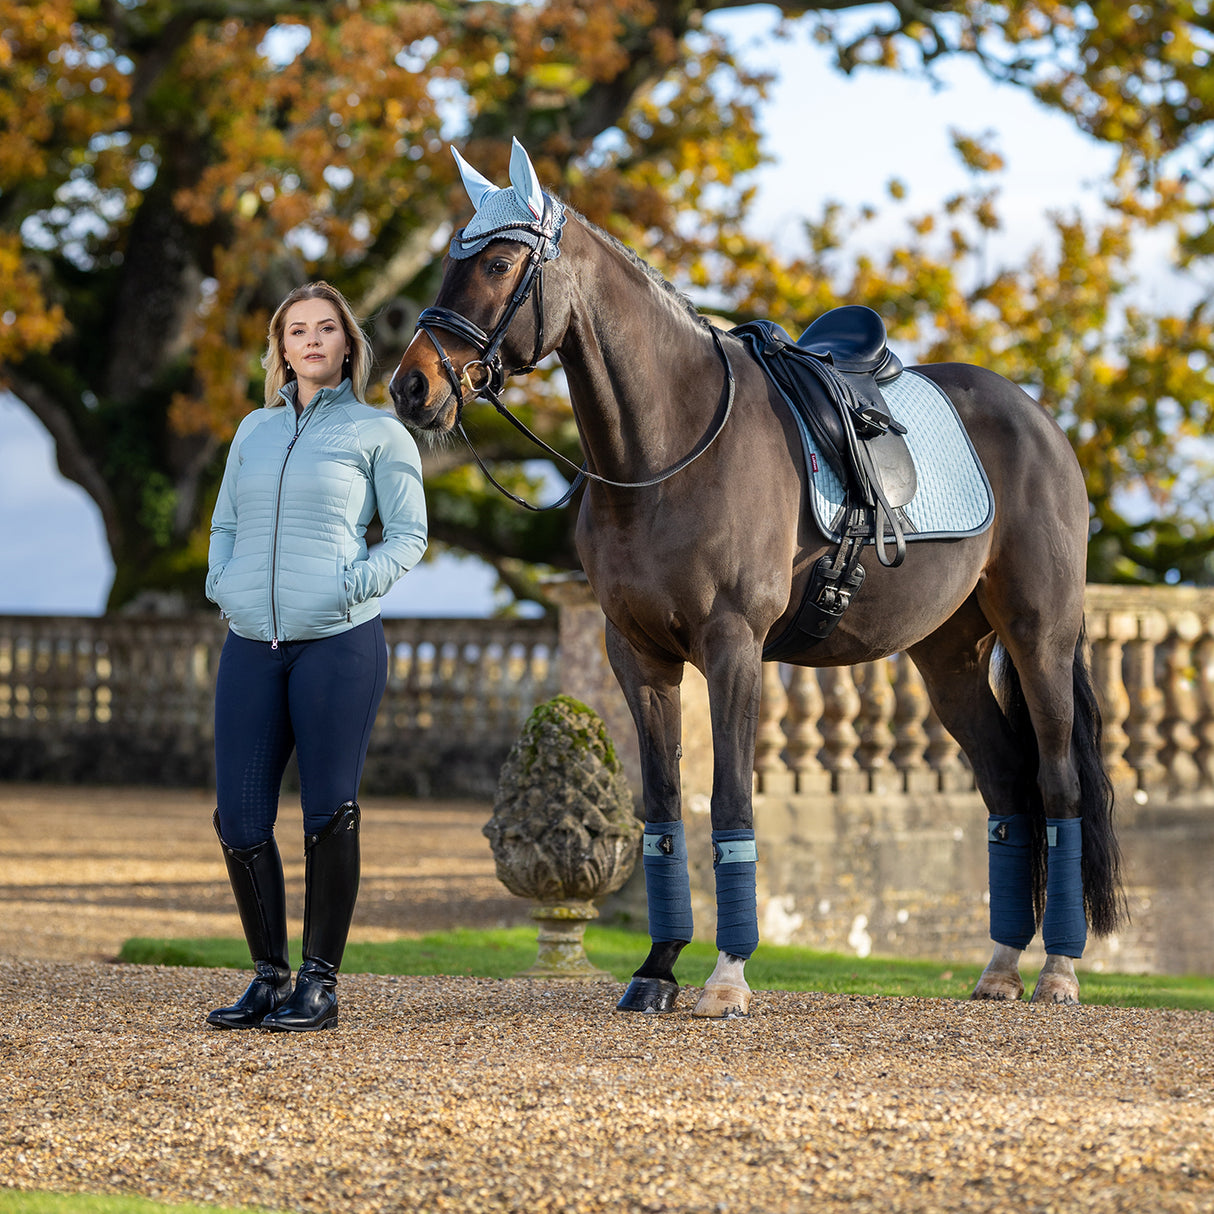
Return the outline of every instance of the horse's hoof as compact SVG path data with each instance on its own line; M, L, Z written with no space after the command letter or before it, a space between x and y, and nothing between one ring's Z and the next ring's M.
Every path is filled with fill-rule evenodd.
M633 977L617 1006L618 1011L640 1012L646 1014L665 1014L674 1012L680 985L674 981L657 978Z
M748 1016L751 993L750 988L731 986L706 986L692 1012L693 1016L704 1018L730 1019Z
M1031 1003L1043 1003L1074 1006L1080 1004L1078 980L1067 975L1048 973L1041 973L1031 998Z
M1024 990L1023 984L1018 975L991 975L984 973L970 996L971 1001L1017 1001L1022 997Z

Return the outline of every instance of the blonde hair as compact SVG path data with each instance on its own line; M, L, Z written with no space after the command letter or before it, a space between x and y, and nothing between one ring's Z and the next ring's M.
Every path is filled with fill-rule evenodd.
M295 373L286 363L283 345L287 314L293 305L303 300L321 299L334 305L350 347L343 371L350 380L356 398L364 402L374 360L370 344L349 304L339 291L325 281L315 281L296 288L287 295L275 311L269 325L267 349L260 362L266 372L265 387L265 405L271 407L285 404L279 390L296 378Z

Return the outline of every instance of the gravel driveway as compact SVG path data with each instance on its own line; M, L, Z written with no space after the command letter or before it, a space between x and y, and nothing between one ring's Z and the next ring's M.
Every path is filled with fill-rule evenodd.
M1214 1014L760 992L749 1020L720 1023L614 1014L621 989L452 978L343 976L341 1028L312 1036L214 1032L201 1023L206 1010L233 995L232 973L107 963L121 934L235 931L201 794L94 793L0 785L0 900L5 916L0 968L0 1186L143 1194L163 1199L308 1211L1008 1211L1208 1211L1214 1208ZM519 906L495 885L480 828L488 809L401 804L378 809L384 834L353 935L365 939L456 921L519 921Z

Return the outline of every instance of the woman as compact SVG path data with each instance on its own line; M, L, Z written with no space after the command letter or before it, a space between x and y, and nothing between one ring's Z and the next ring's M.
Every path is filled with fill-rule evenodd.
M244 417L234 437L213 516L206 592L230 623L218 670L215 716L217 795L215 825L257 976L236 1004L210 1012L207 1023L220 1028L313 1031L337 1025L336 980L358 891L360 810L356 799L371 729L386 683L388 661L378 599L421 558L427 543L426 509L417 446L395 417L362 401L372 365L371 348L342 294L324 282L299 287L284 299L269 324L264 407ZM281 780L293 749L298 757L306 857L303 959L292 991L288 955L283 870L274 834ZM377 512L383 527L383 542L368 550L364 533Z

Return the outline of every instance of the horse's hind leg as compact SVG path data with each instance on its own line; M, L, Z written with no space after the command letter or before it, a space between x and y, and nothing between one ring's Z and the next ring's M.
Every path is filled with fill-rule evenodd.
M1080 625L1060 643L1048 633L1033 644L1018 644L1015 635L1009 637L1011 665L1005 709L1030 746L1029 733L1036 742L1038 831L1044 825L1045 882L1041 929L1047 957L1032 995L1032 1002L1079 1004L1079 982L1073 962L1082 956L1087 940L1082 844L1084 799L1073 739L1075 721L1074 666L1083 660L1077 651Z
M674 1011L679 987L673 972L674 963L693 934L687 854L683 833L679 763L681 728L680 686L683 664L640 655L609 620L606 629L606 645L609 659L634 719L639 742L645 822L642 849L651 949L643 964L635 973L616 1009L653 1014Z
M1017 601L1014 612L995 600L986 607L999 629L1011 665L1005 672L1005 711L1027 748L1035 744L1038 829L1037 891L1046 961L1032 995L1033 1002L1079 1004L1079 981L1073 963L1084 954L1090 910L1097 931L1111 930L1118 917L1117 844L1112 832L1112 794L1100 752L1099 713L1091 687L1082 646L1083 619L1082 580L1078 577L1070 587L1058 587L1047 607L1029 608ZM1019 598L1024 588L1018 583L1012 591Z
M996 624L1011 663L1004 669L1006 693L1001 707L988 686L972 684L958 703L948 684L947 642L929 643L915 653L941 720L968 753L989 811L992 935L998 947L973 996L980 998L1019 997L1018 954L1032 937L1038 909L1043 906L1041 921L1047 959L1032 997L1035 1002L1078 1003L1079 985L1072 962L1083 954L1087 930L1085 905L1090 893L1106 925L1116 919L1116 845L1111 836L1111 806L1094 736L1099 736L1095 705L1080 705L1075 694L1086 677L1079 641L1082 624L1082 598L1071 601L1060 589L1047 614L1021 602L1016 613L995 602L988 589L982 612ZM1113 864L1106 877L1090 882L1085 874L1082 837L1085 830L1091 834L1093 854L1107 850ZM1000 746L991 749L992 710L998 713ZM991 781L993 757L1006 774ZM1075 730L1077 709L1082 709L1082 729ZM1081 764L1088 762L1087 780L1081 780Z
M988 809L988 853L990 857L990 930L995 949L970 998L1013 1002L1023 996L1024 986L1019 971L1019 957L1036 930L1028 849L1018 837L1028 831L1023 802L1025 785L1031 778L1024 754L991 689L988 670L993 641L988 624L972 604L943 629L909 651L922 676L936 714L970 759L976 785ZM997 832L1006 837L998 842Z

